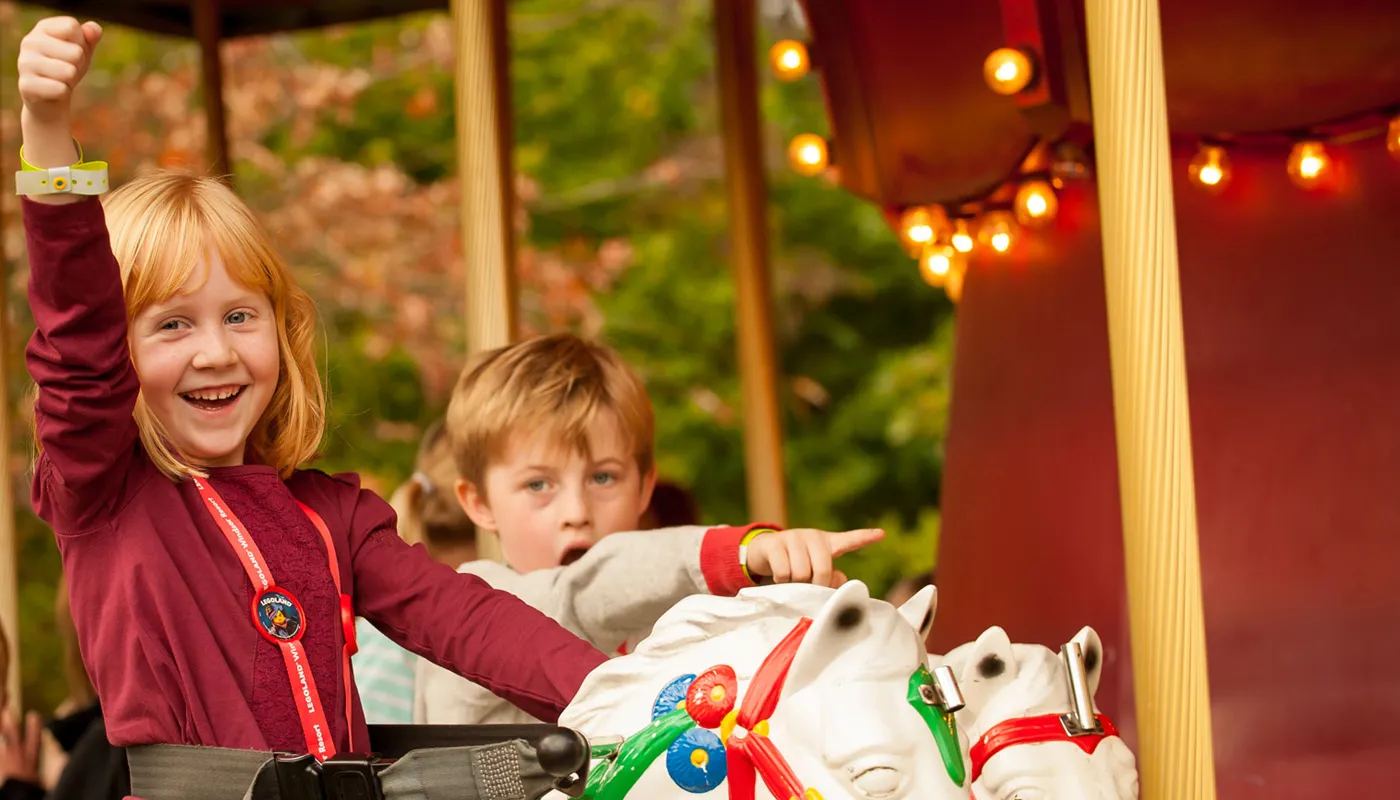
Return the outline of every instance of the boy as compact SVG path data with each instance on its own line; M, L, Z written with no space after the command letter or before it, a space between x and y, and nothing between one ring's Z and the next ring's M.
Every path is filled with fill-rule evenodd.
M655 484L652 406L640 381L611 350L562 333L487 352L462 373L448 409L447 423L460 474L455 490L462 507L478 528L498 533L505 564L477 560L458 567L520 597L605 652L618 652L647 635L660 615L688 595L705 592L730 595L758 580L839 586L846 577L832 568L832 558L883 538L879 529L831 533L812 530L778 531L770 525L704 527L691 526L636 533ZM501 724L537 721L480 687L420 658L415 691L415 722L436 724Z

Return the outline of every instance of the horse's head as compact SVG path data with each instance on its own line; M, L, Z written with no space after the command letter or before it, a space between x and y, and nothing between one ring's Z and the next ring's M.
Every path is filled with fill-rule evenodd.
M864 584L852 580L837 590L793 584L746 589L736 597L694 596L671 608L632 653L601 665L587 680L559 723L583 731L591 740L624 739L614 752L599 756L589 780L589 796L596 799L641 797L663 800L708 792L732 798L858 800L968 800L966 748L950 710L961 703L951 671L930 672L924 660L924 639L934 620L936 592L929 586L899 609L871 597Z
M1103 647L1094 629L1085 626L1060 655L1041 645L1012 644L1003 629L993 626L979 638L948 653L942 663L954 670L967 703L959 718L971 743L972 776L980 800L1043 800L1054 797L1074 797L1089 800L1125 800L1138 797L1138 780L1134 757L1110 723L1091 703L1103 672ZM1082 705L1086 716L1093 716L1097 729L1083 727L1075 706Z
M958 789L954 775L966 786L965 740L940 712L940 694L925 664L924 643L936 611L936 590L930 585L897 609L881 601L872 600L865 585L853 580L831 594L816 613L795 655L771 723L771 740L786 754L796 776L826 799L893 800L900 798L967 798L967 788Z

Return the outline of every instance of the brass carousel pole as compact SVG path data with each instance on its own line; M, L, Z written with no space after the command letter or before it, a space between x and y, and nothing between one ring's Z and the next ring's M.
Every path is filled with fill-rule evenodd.
M515 255L512 215L514 202L507 10L505 0L451 0L457 43L456 82L456 115L463 249L466 277L466 336L469 355L511 343L517 337ZM478 531L478 557L500 560L499 540L493 533Z
M1135 685L1142 797L1152 800L1213 800L1216 793L1187 389L1158 0L1087 0L1086 24L1100 203L1133 667Z
M715 0L714 9L720 102L736 296L738 355L742 386L746 475L751 518L784 526L787 520L781 423L777 385L777 360L772 321L772 293L768 254L767 191L759 114L755 0Z
M192 0L193 27L200 47L203 97L206 114L206 157L210 160L210 174L232 181L223 90L224 86L220 44L222 37L221 9L219 0Z

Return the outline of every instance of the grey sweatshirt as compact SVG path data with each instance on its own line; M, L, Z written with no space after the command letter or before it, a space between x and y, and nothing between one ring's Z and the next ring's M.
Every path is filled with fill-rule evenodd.
M613 654L645 637L662 614L686 596L698 593L732 595L751 584L740 563L739 542L751 529L772 527L754 524L743 528L690 526L609 535L571 565L521 574L497 562L478 560L461 565L457 571L477 575L493 586L516 596L604 652ZM419 657L416 664L414 721L420 724L503 724L539 722L534 718L480 686ZM521 648L532 644L522 640Z

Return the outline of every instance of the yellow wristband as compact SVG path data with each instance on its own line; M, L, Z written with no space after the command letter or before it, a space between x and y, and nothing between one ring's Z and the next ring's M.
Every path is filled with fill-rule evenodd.
M74 144L79 154L78 161L70 166L50 168L38 168L25 159L22 145L19 152L21 169L15 176L17 193L21 195L35 195L68 193L84 195L94 195L104 193L108 187L108 164L103 161L84 162L81 144L74 138Z
M761 534L777 532L771 528L763 528L761 527L752 529L741 538L739 545L739 559L741 568L746 578L751 583L757 583L749 572L747 565L747 553L748 545Z
M22 171L40 172L45 171L45 168L36 167L25 160L23 145L21 145L19 151L19 155ZM79 141L73 137L73 143L78 155L78 159L70 168L78 168L84 165L84 155L82 147ZM101 162L92 162L95 163L103 163Z

